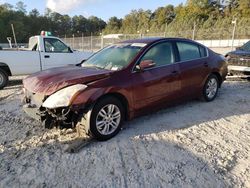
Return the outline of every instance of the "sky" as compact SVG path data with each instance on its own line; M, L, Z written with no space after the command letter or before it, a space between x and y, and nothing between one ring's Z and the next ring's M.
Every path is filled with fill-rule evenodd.
M127 14L133 9L139 9L141 8L145 10L149 9L153 11L157 8L161 6L165 6L169 4L177 5L181 3L185 3L187 0L22 0L27 6L27 10L29 11L35 8L39 10L39 12L43 14L46 7L48 7L53 10L62 14L68 14L71 16L78 15L82 15L86 17L93 15L103 19L107 22L110 17L115 16L119 18L123 18ZM20 0L0 0L0 4L6 2L14 5Z

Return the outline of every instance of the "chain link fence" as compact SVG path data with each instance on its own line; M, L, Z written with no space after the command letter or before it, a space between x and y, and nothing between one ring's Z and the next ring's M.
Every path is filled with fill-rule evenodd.
M138 34L133 35L133 34L126 35L125 33L124 35L118 34L114 34L113 37L107 37L102 35L100 36L96 36L80 37L62 38L62 40L74 49L88 51L97 51L104 47L114 43L116 43L123 40L126 40L140 38L144 37ZM116 36L119 35L119 37Z
M61 38L70 46L74 49L86 51L97 51L104 47L117 42L125 40L141 38L152 37L176 37L192 39L197 41L209 47L232 47L238 46L243 44L250 39L250 27L245 27L243 28L237 28L236 32L233 35L233 27L231 30L223 28L219 29L213 29L215 28L207 29L196 29L183 31L167 32L169 31L158 33L148 33L126 34L116 34L103 36L103 35L98 36L78 37L71 37L69 38L65 36Z

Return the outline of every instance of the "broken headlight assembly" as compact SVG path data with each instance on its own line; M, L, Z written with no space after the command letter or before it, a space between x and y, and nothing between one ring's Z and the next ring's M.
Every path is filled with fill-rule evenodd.
M76 96L77 96L77 94L87 88L87 85L79 84L75 84L77 85L70 86L60 90L56 92L47 98L42 105L42 106L46 108L51 109L62 107L68 107Z

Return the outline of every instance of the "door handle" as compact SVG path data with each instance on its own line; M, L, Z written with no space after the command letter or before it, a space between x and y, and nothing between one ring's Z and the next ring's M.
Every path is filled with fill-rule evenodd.
M208 63L206 61L204 64L205 67L208 67Z
M50 56L49 55L45 55L44 58L50 58Z
M176 71L172 71L173 76L174 75L178 74L178 71L174 70Z

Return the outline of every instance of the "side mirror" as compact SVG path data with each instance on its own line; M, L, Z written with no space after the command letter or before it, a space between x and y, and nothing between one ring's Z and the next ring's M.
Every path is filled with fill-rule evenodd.
M81 63L76 64L76 66L82 67L80 66L88 59L84 59Z
M242 50L242 47L236 47L236 50Z
M144 71L146 69L154 67L156 65L153 60L144 60L142 61L141 61L139 65L136 66L136 70L140 71Z

